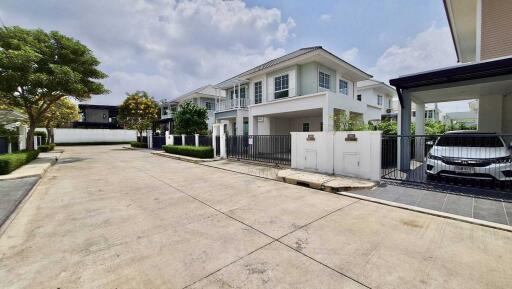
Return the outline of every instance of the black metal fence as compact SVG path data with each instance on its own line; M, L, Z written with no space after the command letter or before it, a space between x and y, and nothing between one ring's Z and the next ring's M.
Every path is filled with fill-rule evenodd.
M243 136L228 136L226 140L227 157L232 158L256 161L277 164L291 165L291 135L245 135Z
M190 146L195 146L195 135L186 135L185 138L185 145Z
M381 174L383 179L425 184L434 186L439 185L450 185L480 188L512 192L512 135L472 133L450 133L442 135L382 136L382 145Z
M180 135L174 135L172 136L173 138L173 144L176 145L182 145L182 136Z
M165 136L158 136L154 135L152 138L152 148L154 149L161 150L162 148L162 146L166 144L166 141Z

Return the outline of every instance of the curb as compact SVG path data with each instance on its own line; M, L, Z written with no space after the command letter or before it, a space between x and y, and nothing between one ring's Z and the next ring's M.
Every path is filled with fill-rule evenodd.
M216 161L218 159L202 159L185 156L160 152L153 152L150 154L162 157L174 159L178 160L192 163L199 164L203 163L208 162Z

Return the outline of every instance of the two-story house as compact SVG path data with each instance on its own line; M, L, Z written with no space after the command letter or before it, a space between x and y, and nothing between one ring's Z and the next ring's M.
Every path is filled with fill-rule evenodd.
M216 122L224 124L228 134L235 135L249 134L254 135L271 135L288 134L292 131L333 131L334 116L339 114L366 122L372 117L367 114L367 104L356 100L355 94L357 81L369 80L372 76L319 46L315 47L303 48L267 62L220 83L215 87L225 92L226 98L219 97L215 116Z
M216 100L220 92L219 92L211 85L206 85L177 97L170 101L164 100L160 105L161 112L160 123L160 129L163 131L170 131L171 135L174 131L174 113L179 109L179 105L185 102L191 102L199 106L207 109L208 113L208 129L211 130L215 118L214 113Z
M357 83L356 100L365 103L367 107L366 113L367 117L370 121L380 121L382 116L382 115L391 114L393 111L393 99L396 98L396 93L395 89L383 82L375 80L365 80Z

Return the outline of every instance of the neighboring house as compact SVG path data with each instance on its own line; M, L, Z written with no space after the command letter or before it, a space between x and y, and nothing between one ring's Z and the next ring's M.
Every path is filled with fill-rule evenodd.
M343 60L319 46L300 49L260 65L216 85L227 97L219 97L215 114L216 122L223 124L229 135L271 135L288 134L292 131L333 131L333 116L342 112L346 115L366 122L371 119L367 113L367 104L355 99L356 82L371 79L370 75Z
M122 128L117 124L118 106L104 105L80 104L78 106L79 110L80 120L73 123L73 128L86 128L109 129L117 129Z
M160 127L162 131L170 131L171 135L174 131L174 114L178 109L180 104L187 102L192 102L199 106L207 109L208 113L208 128L210 131L215 120L214 114L216 99L219 92L211 85L206 85L199 88L175 98L175 99L169 101L163 100L160 106L161 110Z
M13 143L7 136L0 135L0 154L5 153L9 153L15 151L22 150L26 149L26 135L28 129L26 123L28 119L26 115L20 112L13 110L0 110L0 126L12 131L16 131L18 136L18 141Z
M425 104L424 113L424 117L425 121L444 121L445 115L440 109L437 103L429 103ZM382 115L382 120L386 119L390 120L397 121L398 117L398 113L400 109L400 104L398 99L392 99L392 106L391 113L387 113ZM416 105L415 103L411 103L411 120L414 124L417 118Z
M465 112L452 112L446 113L445 118L445 123L448 124L463 124L467 127L476 127L478 122L478 117L477 113L471 111L467 111Z
M393 99L396 98L396 93L395 89L388 85L383 82L378 81L374 80L365 80L357 83L356 100L365 103L367 106L367 110L365 113L369 121L380 121L383 115L393 113Z
M424 72L409 75L390 80L390 84L396 88L401 103L400 110L399 133L403 135L409 135L411 123L410 119L412 102L416 103L416 109L424 110L425 104L430 103L478 99L478 132L512 133L512 17L512 1L504 0L444 0L445 7L458 60L461 64L455 66ZM409 169L411 153L407 140L403 138L400 153L400 170ZM420 124L416 123L416 135L424 135L423 118L419 120Z

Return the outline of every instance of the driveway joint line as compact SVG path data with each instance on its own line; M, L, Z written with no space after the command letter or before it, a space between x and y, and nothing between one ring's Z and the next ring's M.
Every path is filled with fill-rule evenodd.
M502 200L501 204L502 202L502 206L503 208L505 213L505 217L508 225L512 225L511 224L508 217L507 210L506 210L504 202Z
M161 179L150 174L146 172L144 173L189 197L205 205L227 217L240 223L268 237L272 239L271 242L230 263L217 270L198 280L191 284L182 288L186 288L189 287L203 279L206 278L228 266L257 251L265 247L274 242L277 242L297 252L311 260L341 275L367 288L371 288L363 283L335 269L324 263L309 256L282 242L278 239L271 236L252 226L225 213L205 202L193 196ZM335 210L321 217L316 219L309 223L291 232L280 237L281 238L319 220L362 200L357 200L353 202Z

